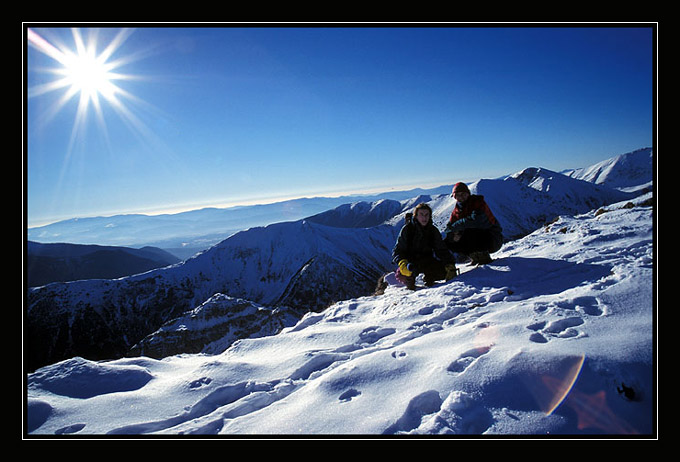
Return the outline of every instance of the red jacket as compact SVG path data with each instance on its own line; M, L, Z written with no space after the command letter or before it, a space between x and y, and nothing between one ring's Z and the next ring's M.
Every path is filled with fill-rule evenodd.
M459 231L466 228L491 228L500 227L496 219L485 201L483 196L479 195L470 195L468 199L463 203L457 203L452 212L447 227L447 232L452 231Z

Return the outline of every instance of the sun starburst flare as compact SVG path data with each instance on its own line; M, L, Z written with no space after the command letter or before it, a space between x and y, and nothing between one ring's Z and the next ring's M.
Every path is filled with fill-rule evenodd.
M63 94L41 115L43 122L48 122L75 97L79 98L73 124L69 152L83 127L92 108L103 134L108 138L103 111L103 102L107 103L129 127L133 128L136 133L148 136L148 132L142 122L126 105L124 101L143 102L119 86L117 81L138 79L138 76L116 72L122 66L132 61L132 56L112 60L114 55L134 31L130 29L121 29L110 42L98 53L97 33L91 33L85 41L79 28L71 29L74 44L72 48L62 43L52 43L28 27L27 36L29 45L56 61L56 67L45 70L56 77L51 81L28 88L28 97L31 98L61 90Z

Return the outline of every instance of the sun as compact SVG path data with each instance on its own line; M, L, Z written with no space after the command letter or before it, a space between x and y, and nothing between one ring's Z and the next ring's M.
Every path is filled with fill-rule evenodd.
M113 66L105 61L101 55L99 57L95 55L94 46L90 48L79 50L75 55L65 57L63 69L57 72L64 75L64 83L70 86L70 91L78 93L88 102L97 100L100 94L104 96L107 100L112 100L118 88L111 82L116 77L111 72Z
M102 106L105 101L129 126L136 128L140 132L144 130L143 124L125 104L126 101L139 100L120 86L118 81L135 79L134 75L118 73L119 68L133 60L130 56L114 59L114 56L134 30L128 29L120 29L106 46L99 43L97 30L90 30L86 40L81 29L71 28L73 45L69 46L53 39L49 41L33 29L27 28L28 45L55 60L55 66L44 70L55 77L48 82L28 88L28 97L31 98L53 92L61 92L60 96L42 116L47 122L64 108L68 102L77 97L78 101L71 137L72 145L92 110L101 127L106 130Z

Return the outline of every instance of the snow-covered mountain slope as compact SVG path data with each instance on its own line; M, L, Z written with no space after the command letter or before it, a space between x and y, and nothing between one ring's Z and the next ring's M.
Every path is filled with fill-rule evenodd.
M167 322L196 307L218 292L271 307L283 306L304 312L322 309L336 301L372 292L379 276L389 268L392 245L399 230L389 225L354 229L329 227L301 220L297 222L279 223L238 233L219 244L182 263L138 275L112 280L92 280L53 284L29 290L25 321L26 335L31 339L25 351L27 367L31 369L76 355L97 359L108 359L126 354L131 347Z
M636 194L630 194L576 179L542 168L528 168L500 180L480 180L470 185L471 192L484 196L491 209L500 221L505 239L514 239L529 233L560 215L571 215L580 214L605 205L634 198Z
M568 176L617 189L638 191L643 188L650 188L653 178L653 162L654 158L652 148L645 148L619 155L595 164L589 167L561 172Z
M338 302L322 312L312 312L277 335L240 340L221 353L173 356L158 360L142 357L95 362L76 357L41 368L28 376L27 426L30 434L154 434L158 435L325 434L535 434L651 434L655 429L653 289L653 209L647 206L624 207L624 203L576 216L565 216L523 238L505 245L492 264L467 271L453 281L413 292L389 286L384 295L353 298Z
M334 227L349 228L361 228L377 226L384 223L403 212L411 208L412 201L399 201L387 199L382 199L377 201L371 202L363 201L344 204L335 208L307 218L308 221ZM419 196L423 202L428 202L433 199L429 196Z

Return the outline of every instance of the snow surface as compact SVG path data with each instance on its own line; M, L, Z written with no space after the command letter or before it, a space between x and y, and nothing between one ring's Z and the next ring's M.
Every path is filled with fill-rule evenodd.
M564 216L521 239L507 243L488 265L476 268L464 267L455 280L412 292L404 288L388 287L384 295L361 297L336 303L321 313L309 313L295 325L274 336L239 340L222 353L177 355L158 360L142 357L95 362L76 357L42 368L27 376L27 427L30 435L413 435L585 435L654 434L656 427L653 301L654 271L654 245L653 208L643 205L644 195L632 209L623 202L576 216Z

